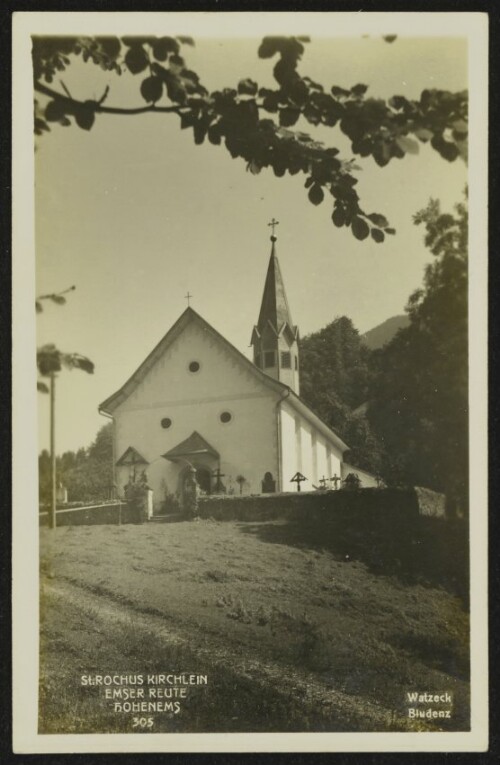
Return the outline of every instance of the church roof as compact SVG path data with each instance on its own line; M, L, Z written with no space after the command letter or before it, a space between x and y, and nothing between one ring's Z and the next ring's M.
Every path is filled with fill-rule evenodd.
M125 465L149 464L135 448L131 446L129 446L115 464L118 466Z
M216 330L189 305L153 350L122 387L99 405L98 410L110 414L132 394L166 350L184 330L190 322L197 322L206 334L210 335L224 346L228 352L252 374L259 378L264 384L275 392L280 393L282 399L287 401L329 439L337 444L338 448L344 451L349 448L335 432L328 427L290 387L272 377L260 369Z
M293 331L297 331L293 324L287 299L282 275L278 259L276 253L276 237L272 235L271 240L272 242L271 253L265 283L257 327L260 334L266 325L270 324L276 334L280 334L284 327L287 326Z
M217 458L219 458L219 454L197 431L193 431L193 433L186 439L161 456L167 459L174 461L178 458L182 457L193 456L204 454L208 454Z

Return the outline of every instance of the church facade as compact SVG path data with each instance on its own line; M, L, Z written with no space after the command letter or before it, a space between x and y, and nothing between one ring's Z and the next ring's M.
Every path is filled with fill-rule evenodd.
M297 491L297 477L303 476L302 490L310 490L321 485L336 489L347 471L342 456L349 447L300 398L299 376L300 370L298 329L292 322L273 236L271 253L258 321L252 332L253 363L189 306L126 383L100 405L99 411L113 418L116 467L115 481L120 495L130 479L145 471L148 484L153 490L155 512L159 510L168 495L176 495L182 500L185 482L193 467L202 492L211 493L223 491L239 494Z

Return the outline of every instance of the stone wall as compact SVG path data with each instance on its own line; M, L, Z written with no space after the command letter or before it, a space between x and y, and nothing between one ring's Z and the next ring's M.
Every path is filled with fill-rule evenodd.
M200 498L199 507L199 515L206 518L211 517L218 520L239 520L243 521L262 520L279 518L296 519L306 516L311 519L320 520L332 515L339 516L344 514L352 521L355 517L367 523L380 522L394 517L398 522L404 518L407 522L418 517L420 513L417 493L412 489L388 489L368 488L360 490L350 490L301 492L246 496L209 496Z
M56 515L56 526L83 525L101 525L133 523L137 522L136 514L132 510L127 503L123 502L122 503L106 504L88 507L74 508L63 510L57 510ZM39 514L39 526L48 526L49 522L49 512L43 512Z

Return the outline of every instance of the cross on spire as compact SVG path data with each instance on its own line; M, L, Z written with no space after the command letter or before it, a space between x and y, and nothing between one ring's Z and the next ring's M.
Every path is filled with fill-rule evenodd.
M185 297L187 299L188 305L189 307L190 303L190 298L194 297L188 291Z
M267 225L272 227L272 236L274 239L275 235L275 228L278 224L279 226L279 222L273 217L271 221Z

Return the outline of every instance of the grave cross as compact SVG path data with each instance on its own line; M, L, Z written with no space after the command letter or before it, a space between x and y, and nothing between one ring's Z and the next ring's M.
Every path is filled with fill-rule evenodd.
M298 472L289 480L292 482L296 482L297 484L297 491L300 492L301 490L301 482L308 480L308 479L299 472Z
M275 228L278 224L279 226L279 222L273 217L270 223L267 225L272 227L272 235L274 238L275 234Z
M335 474L330 480L334 483L335 487L337 490L338 482L341 481L341 478Z
M220 467L217 467L217 470L212 473L213 477L216 478L216 483L214 489L215 492L220 492L224 490L223 483L222 485L221 478L226 476L220 472Z
M322 486L322 488L326 488L326 484L328 480L324 475L319 481L319 482Z

